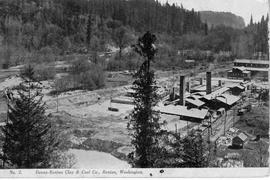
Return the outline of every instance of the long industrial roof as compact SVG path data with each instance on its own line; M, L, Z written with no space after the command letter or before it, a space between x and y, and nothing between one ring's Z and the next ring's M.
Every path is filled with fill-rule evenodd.
M195 92L197 93L192 93L192 97L194 97L198 99L202 98L205 94L206 96L206 92Z
M195 96L196 97L192 96L188 96L190 97L186 97L185 101L186 101L192 104L198 106L196 107L200 107L205 104L204 102L200 100Z
M208 112L209 111L205 109L201 109L193 108L189 109L185 106L181 106L177 105L178 106L172 105L163 106L165 105L160 105L155 108L155 109L161 113L166 114L179 116L192 117L190 118L204 119Z
M198 86L197 86L191 89L198 91L206 91L206 85L200 85Z
M240 89L243 90L245 89L245 86L239 85L233 87L231 88L235 88L235 87Z
M201 96L199 97L206 95L206 92L196 92L191 94L194 96L194 95L199 96Z
M239 67L238 66L234 66L233 69L237 69L243 72L244 73L250 73L250 71L247 71L247 68L243 66ZM228 71L231 72L233 72L233 70Z
M221 102L228 105L231 105L240 100L240 97L238 96L236 96L228 94L223 94L221 95L216 97L215 99L216 99Z
M237 59L233 62L239 63L243 63L256 64L269 64L270 61L268 60L259 60L245 59Z
M246 67L246 70L249 71L261 71L268 72L269 70L269 68L256 68L250 67Z
M210 94L205 95L204 98L208 100L214 99L218 96L229 90L229 88L227 87L223 87L215 91Z
M228 88L237 88L242 89L242 90L246 88L246 84L242 83L243 84L239 84L235 85L235 84L228 85Z
M232 79L217 77L219 78L212 77L212 80L217 80L215 81L222 80L220 81L230 82L239 83L244 82L244 80L236 79Z

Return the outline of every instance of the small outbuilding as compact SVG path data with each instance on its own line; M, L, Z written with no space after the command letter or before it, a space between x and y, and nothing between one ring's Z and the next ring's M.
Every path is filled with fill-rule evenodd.
M230 86L230 90L232 94L237 96L241 94L241 93L245 91L245 86L239 85L231 87Z
M245 141L246 143L248 139L247 135L243 134L245 133L240 133L240 134L233 138L232 141L232 146L235 147L239 148L243 148L243 147L245 143Z

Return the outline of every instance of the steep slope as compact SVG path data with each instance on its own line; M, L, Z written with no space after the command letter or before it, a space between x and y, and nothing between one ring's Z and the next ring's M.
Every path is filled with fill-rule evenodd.
M227 12L222 12L204 11L200 11L201 19L203 22L207 22L208 26L208 27L220 25L223 25L239 29L241 29L245 27L245 23L243 18L234 14Z

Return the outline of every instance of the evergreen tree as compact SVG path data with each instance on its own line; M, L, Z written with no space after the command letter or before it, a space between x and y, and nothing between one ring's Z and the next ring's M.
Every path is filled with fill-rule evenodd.
M182 161L183 159L182 167L187 167L198 168L207 167L207 160L205 152L205 148L203 140L203 138L200 131L191 130L193 131L189 132L187 136L182 140L183 146L183 152Z
M180 134L176 132L170 132L164 131L158 140L161 142L162 146L159 151L161 152L158 155L154 165L155 168L174 168L187 167L192 168L207 167L208 163L207 163L209 155L207 151L200 131L191 130L193 131L188 132L188 135L184 137L180 137Z
M119 56L121 59L122 55L122 51L124 47L125 48L128 44L129 43L131 38L128 32L127 28L124 27L124 26L120 26L122 27L117 28L114 33L112 37L112 38L116 44L119 48Z
M91 14L88 15L87 27L86 38L87 38L86 40L88 47L88 51L90 46L91 41L92 31L92 21Z
M133 88L135 92L133 96L135 105L135 107L131 115L131 119L128 125L128 129L131 131L132 139L131 143L135 147L135 151L129 154L130 162L133 167L148 168L153 167L156 157L155 153L158 153L158 136L160 132L159 116L158 113L153 110L153 107L158 103L158 99L156 82L154 78L154 72L150 70L150 62L153 61L156 50L154 43L156 39L155 35L154 35L149 32L147 32L143 37L139 38L138 43L134 47L135 51L142 56L145 60L138 71L135 75L136 79L133 84Z
M252 26L253 24L253 18L251 14L250 23L249 25Z
M51 124L48 120L45 114L45 105L42 101L41 89L38 82L35 82L33 68L29 65L23 72L22 70L21 76L24 81L20 85L18 89L14 94L16 94L13 98L12 102L9 103L8 108L9 108L7 124L2 128L5 139L3 147L3 159L10 165L7 167L18 168L50 168L50 156L51 154L57 146L54 134L51 130Z
M183 153L183 146L181 138L179 134L179 133L164 131L163 131L161 136L160 137L159 141L162 142L163 146L160 148L160 152L158 157L154 165L155 168L178 168L183 166L183 159L182 161Z
M100 44L100 40L95 36L94 35L91 39L90 43L90 47L92 55L92 62L96 64L98 64L98 52Z
M204 33L207 37L208 33L208 25L206 21L204 24Z

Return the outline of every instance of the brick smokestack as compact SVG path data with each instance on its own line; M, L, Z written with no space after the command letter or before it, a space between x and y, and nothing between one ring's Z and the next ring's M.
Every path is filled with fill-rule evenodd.
M203 78L200 78L200 85L203 85Z
M222 86L222 81L220 80L218 80L218 86Z
M175 88L173 86L173 91L171 96L171 100L175 100Z
M180 81L179 96L179 101L180 99L179 104L183 106L185 105L185 98L184 100L185 91L186 87L185 89L185 76L180 76Z
M190 82L188 82L190 81L186 82L186 91L189 92L190 92Z
M206 75L206 94L211 94L211 72L207 72Z

